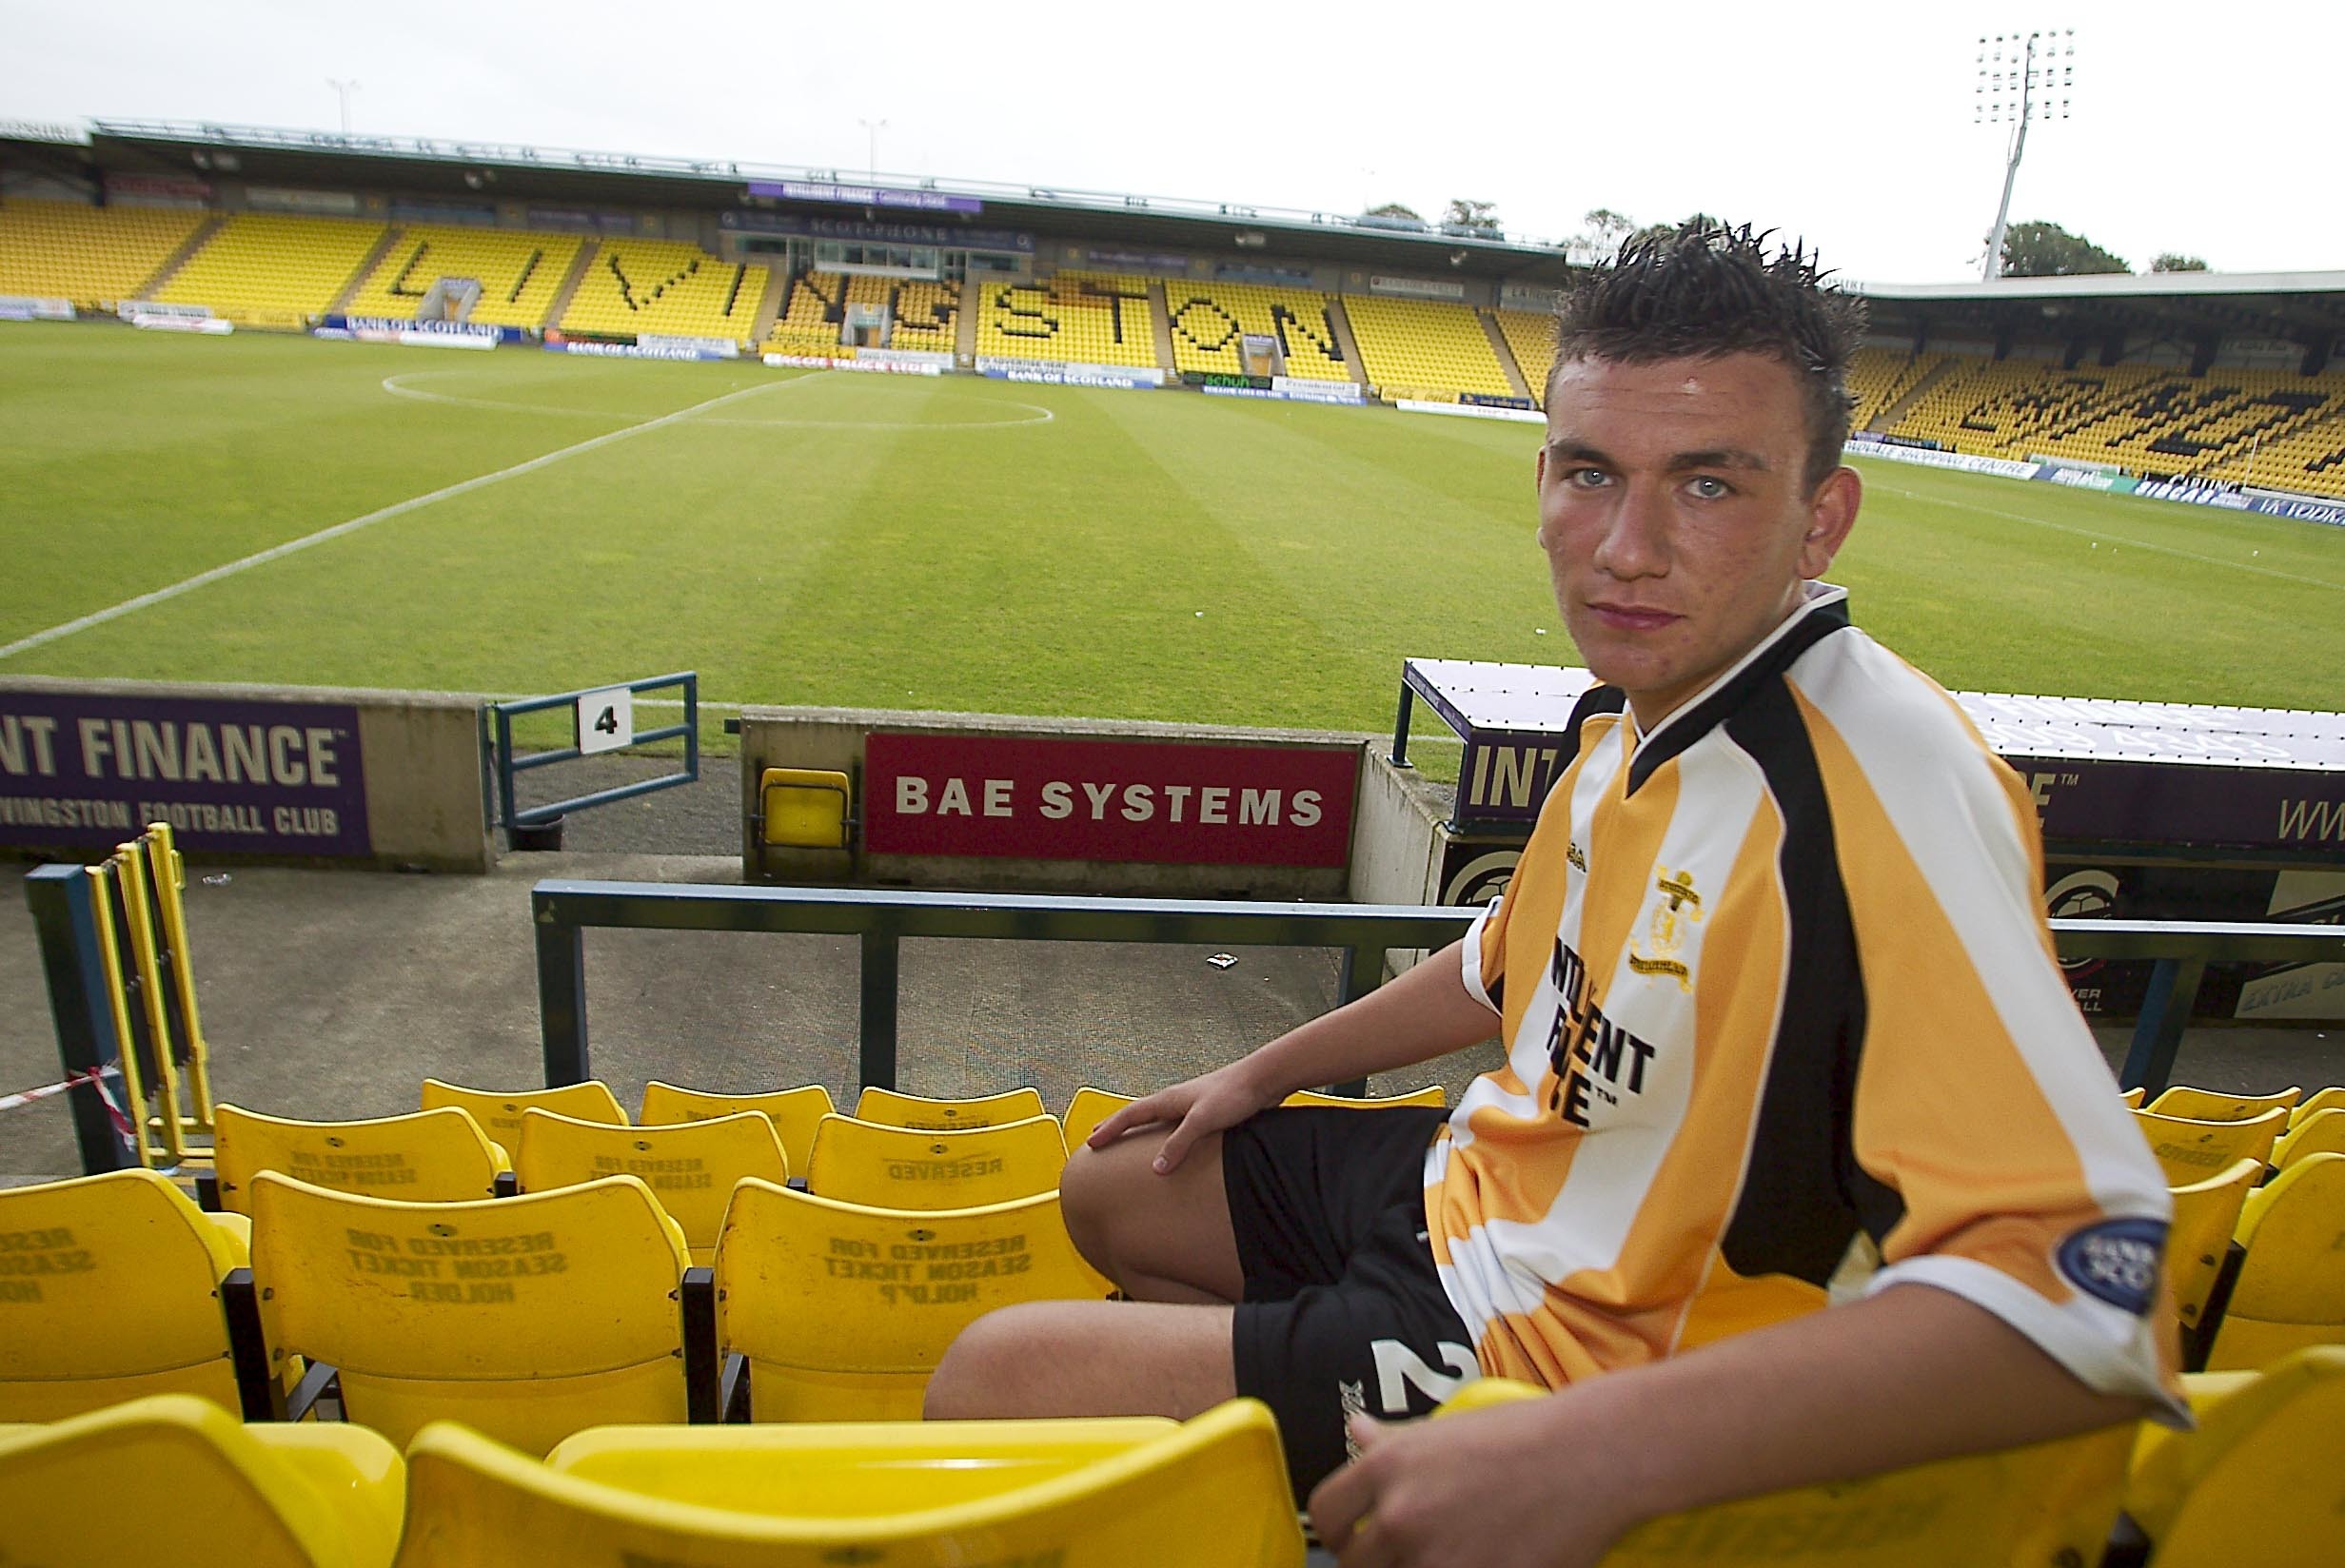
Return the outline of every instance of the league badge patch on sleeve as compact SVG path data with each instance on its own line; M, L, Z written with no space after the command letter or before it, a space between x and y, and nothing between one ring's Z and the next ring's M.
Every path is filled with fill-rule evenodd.
M2062 1278L2087 1294L2136 1316L2147 1314L2154 1297L2168 1229L2164 1223L2141 1218L2123 1218L2101 1222L2074 1232L2061 1243L2055 1259Z

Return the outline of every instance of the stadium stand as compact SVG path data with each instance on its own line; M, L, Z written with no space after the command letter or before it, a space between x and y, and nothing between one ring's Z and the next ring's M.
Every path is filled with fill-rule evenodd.
M76 203L10 198L0 205L0 294L66 299L81 309L108 309L118 302L133 300L209 217L197 210L133 206L96 207Z
M2175 1085L2162 1091L2147 1107L2161 1115L2211 1121L2237 1121L2249 1119L2274 1108L2292 1110L2301 1096L2301 1089L2294 1087L2265 1095L2237 1095L2221 1093L2185 1085Z
M1476 312L1459 304L1351 295L1343 302L1370 382L1388 401L1408 398L1429 402L1458 402L1461 392L1511 399L1515 393L1496 357Z
M164 303L207 305L214 314L242 323L297 325L330 309L387 232L385 224L357 220L247 212L229 217L151 297Z
M345 1415L403 1444L429 1420L460 1418L506 1441L542 1455L563 1437L596 1422L684 1421L689 1407L680 1289L688 1262L684 1234L638 1178L622 1175L558 1190L472 1204L412 1204L330 1191L266 1171L253 1180L253 1267L272 1365L297 1355L312 1362L305 1388L334 1368Z
M1158 364L1154 337L1155 315L1147 279L1120 275L1066 271L1046 282L986 284L978 289L975 353L981 357L1034 360L1116 366L1153 367Z
M665 1431L616 1429L582 1434L540 1464L451 1423L433 1426L410 1449L405 1529L399 1568L529 1561L696 1564L698 1568L810 1568L844 1563L1120 1564L1120 1568L1300 1568L1306 1555L1271 1413L1255 1401L1232 1401L1181 1424L1149 1419Z
M1277 345L1273 373L1299 379L1344 382L1355 379L1331 322L1333 300L1323 294L1254 284L1177 281L1164 284L1176 370L1241 375L1263 373L1250 369L1244 348L1248 335L1270 340Z
M2316 1153L2345 1153L2345 1109L2332 1107L2317 1111L2294 1125L2276 1141L2272 1158L2272 1167L2276 1172L2286 1169L2296 1161Z
M805 1178L808 1192L845 1203L903 1210L964 1209L1055 1192L1068 1155L1060 1123L1046 1114L998 1125L944 1129L901 1127L836 1115L824 1118L818 1127Z
M2265 1168L2254 1159L2242 1158L2217 1175L2203 1181L2171 1188L2174 1210L2167 1245L2167 1274L2185 1333L2202 1330L2205 1312L2217 1279L2234 1245L2234 1234L2246 1200Z
M2286 1126L2287 1112L2276 1107L2256 1116L2237 1120L2211 1121L2162 1115L2154 1111L2138 1109L2133 1113L2172 1187L2196 1183L2243 1158L2267 1163L2279 1131Z
M465 1110L489 1137L509 1151L519 1144L524 1111L532 1107L580 1120L627 1126L627 1114L608 1087L599 1081L550 1088L509 1091L478 1089L425 1077L421 1088L422 1109L453 1107Z
M345 304L349 315L413 320L438 280L471 280L482 285L478 301L463 319L476 323L530 329L542 328L583 243L579 235L449 225L416 225L405 227Z
M888 346L893 349L950 353L955 349L961 293L958 283L900 279L888 284L888 303L890 324Z
M2197 1427L2186 1432L2144 1422L2130 1467L2124 1496L2125 1514L2149 1540L2151 1568L2231 1568L2243 1563L2268 1568L2307 1568L2345 1560L2345 1468L2335 1463L2335 1434L2345 1429L2345 1346L2299 1350L2260 1373L2208 1374L2185 1378Z
M134 1169L0 1190L0 1235L55 1243L11 1250L12 1269L0 1277L0 1421L35 1421L63 1419L128 1399L171 1392L204 1398L231 1412L266 1413L266 1403L240 1391L227 1277L247 1264L251 1225L243 1216L207 1215L160 1173ZM265 1395L267 1370L256 1355L245 1365L246 1380Z
M1556 349L1556 321L1553 315L1540 312L1500 309L1491 312L1526 382L1543 406L1547 378L1552 370Z
M566 332L623 337L650 334L750 342L773 273L761 265L727 264L689 242L620 237L603 239L559 325Z
M2235 1238L2245 1252L2218 1317L2210 1302L2212 1341L2206 1360L2207 1370L2261 1368L2306 1345L2345 1343L2345 1250L2335 1244L2345 1233L2345 1154L2315 1153L2300 1159L2247 1198Z
M753 1111L661 1127L625 1127L581 1121L533 1107L525 1110L513 1166L522 1192L540 1192L579 1186L616 1174L635 1175L644 1182L664 1212L682 1228L693 1264L712 1264L726 1205L738 1181L750 1176L785 1183L791 1173L772 1119Z
M208 1401L182 1394L140 1399L48 1425L0 1429L0 1533L9 1563L131 1564L177 1557L235 1563L238 1568L381 1568L392 1558L401 1525L405 1470L399 1452L380 1435L362 1427L336 1423L241 1423Z
M249 1215L251 1180L262 1170L273 1170L332 1190L376 1194L411 1202L480 1201L494 1197L497 1173L510 1167L504 1148L487 1139L468 1112L451 1107L366 1121L317 1122L274 1118L224 1103L216 1107L212 1171L198 1186L209 1207Z
M1632 1529L1603 1556L1604 1568L1672 1568L1692 1559L1796 1568L1896 1568L1900 1565L2085 1565L2099 1562L2118 1510L2134 1433L2122 1424L2054 1441L1918 1465L1857 1481L1798 1488L1665 1516ZM1434 1420L1544 1395L1544 1390L1509 1379L1487 1378L1469 1382L1435 1411Z
M995 1095L966 1099L934 1099L905 1094L876 1086L866 1086L860 1092L853 1114L859 1120L897 1127L944 1129L994 1127L1048 1114L1038 1092L1031 1088L1021 1088Z
M745 1358L744 1399L757 1421L916 1420L930 1374L961 1328L987 1311L1023 1300L1106 1299L1113 1287L1083 1262L1068 1236L1056 1192L977 1208L911 1212L837 1202L754 1179L739 1183L728 1210L715 1265L723 1351Z
M842 344L848 278L842 273L802 269L791 274L783 284L783 304L761 347L767 352L797 353L830 353Z
M810 1159L815 1129L821 1117L835 1113L835 1106L825 1087L808 1086L785 1090L744 1094L721 1094L681 1088L655 1080L647 1083L642 1096L640 1123L649 1127L706 1120L750 1110L765 1115L775 1127L791 1172L804 1171Z

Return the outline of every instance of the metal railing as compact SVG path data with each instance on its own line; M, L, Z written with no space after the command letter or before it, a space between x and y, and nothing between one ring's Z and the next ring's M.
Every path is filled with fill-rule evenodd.
M494 741L501 824L507 832L509 848L514 829L548 824L569 813L697 781L699 776L697 673L685 672L622 683L631 694L680 686L685 717L680 724L633 733L627 744L639 745L680 737L685 740L685 759L681 771L531 808L517 809L515 779L519 773L579 758L586 754L577 746L515 755L512 744L512 719L522 714L573 708L581 697L621 687L602 687L494 704Z
M1352 1001L1379 984L1389 950L1440 947L1462 933L1475 911L1438 907L1295 904L609 882L548 879L535 885L532 901L546 1082L553 1086L589 1077L582 932L589 928L857 935L860 940L860 1083L894 1088L897 1062L898 944L907 937L1133 942L1336 948L1343 951L1338 1003ZM2146 995L2120 1077L2126 1088L2163 1088L2209 963L2345 961L2345 927L2057 919L2051 926L2061 958L2154 960Z

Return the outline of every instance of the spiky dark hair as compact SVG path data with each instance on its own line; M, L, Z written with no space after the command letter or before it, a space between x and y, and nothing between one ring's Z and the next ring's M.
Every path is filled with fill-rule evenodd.
M1835 469L1850 429L1851 400L1846 385L1848 363L1865 326L1864 303L1823 284L1828 276L1800 242L1766 254L1772 233L1697 220L1671 230L1645 233L1626 240L1613 260L1580 273L1564 296L1557 319L1557 366L1586 358L1636 365L1665 360L1755 353L1777 359L1795 373L1802 389L1810 441L1804 480L1811 490Z

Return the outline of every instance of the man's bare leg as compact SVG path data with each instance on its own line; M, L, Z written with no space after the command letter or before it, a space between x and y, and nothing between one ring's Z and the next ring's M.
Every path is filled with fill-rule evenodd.
M998 1310L975 1321L954 1342L928 1385L923 1415L930 1420L1127 1415L1161 1415L1183 1421L1235 1396L1231 1307L1144 1303L1054 1301L1027 1303Z
M1242 1298L1244 1284L1222 1172L1222 1134L1200 1138L1172 1173L1158 1174L1153 1165L1166 1129L1146 1127L1101 1148L1077 1147L1061 1177L1062 1212L1078 1250L1134 1302L1231 1305Z

